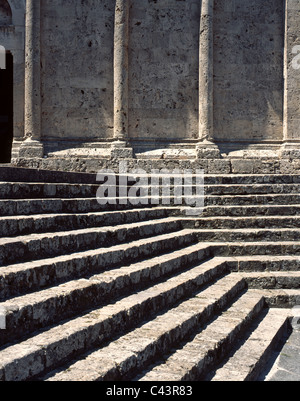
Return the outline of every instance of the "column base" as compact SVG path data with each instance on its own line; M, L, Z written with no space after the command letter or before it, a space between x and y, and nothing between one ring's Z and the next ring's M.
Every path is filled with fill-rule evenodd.
M300 143L295 143L289 142L291 143L286 143L282 145L281 154L281 158L284 159L300 159Z
M19 149L19 158L27 159L36 158L43 158L44 154L44 148L43 144L39 141L30 139L25 140L27 141L22 142Z
M212 142L208 141L202 141L204 142L199 142L196 146L196 155L197 159L221 159L221 154L219 149L217 145Z
M124 159L129 158L133 158L133 149L129 146L127 142L123 141L116 141L112 143L111 148L111 158L119 158Z

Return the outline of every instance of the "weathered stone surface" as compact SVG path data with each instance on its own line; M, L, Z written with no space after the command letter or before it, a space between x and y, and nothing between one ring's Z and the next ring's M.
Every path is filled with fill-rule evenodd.
M287 319L290 312L282 309L275 309L270 311L269 311L265 318L253 332L246 343L239 348L235 354L219 369L217 369L216 374L213 376L212 381L249 381L257 379L260 364L264 364L270 357L273 343L280 340L287 331Z
M95 189L92 176L29 171L28 182L22 182L24 170L0 170L3 181L6 172L13 182L1 182L0 311L5 311L6 330L0 332L0 381L43 379L49 381L72 380L210 380L219 362L223 364L233 351L234 364L224 364L224 374L219 369L216 377L256 380L268 362L270 354L283 334L290 311L284 309L300 304L298 204L299 175L210 175L205 177L207 197L203 216L191 219L183 216L184 208L166 206L128 208L128 205L119 205L119 210L97 209L97 201L90 197ZM274 308L282 308L269 320ZM43 184L41 178L49 177L49 184Z
M263 306L262 298L258 295L255 298L246 294L248 310L241 311L234 308L239 305L239 301L233 304L233 308L228 310L226 316L221 316L212 323L205 329L191 338L189 343L184 346L168 358L163 364L159 364L142 375L138 380L147 381L159 381L161 373L165 371L169 372L172 365L171 376L175 381L190 380L196 380L206 374L212 365L217 363L222 354L222 348L230 343L234 343L247 319L254 315L258 314ZM240 301L243 302L243 296ZM195 360L193 356L196 356Z
M141 369L146 365L147 361L151 361L153 357L167 351L171 345L180 341L189 333L191 333L199 321L204 322L218 305L219 299L211 300L212 295L211 288L202 293L205 300L203 303L200 299L192 299L182 303L181 305L158 317L152 321L135 330L97 352L90 354L83 362L87 367L92 359L105 360L109 354L112 359L116 362L118 366L117 370L114 374L114 380L118 379L125 378L137 369ZM236 280L230 281L225 279L223 284L221 279L219 285L215 287L214 292L219 290L218 296L224 296L225 293L230 298L234 297ZM112 375L109 364L107 371L103 371L97 380L105 380ZM64 372L47 378L56 381L63 380L67 377ZM70 367L71 372L74 371L75 375L78 368L82 369L82 362Z
M133 0L130 19L129 74L129 130L131 138L143 140L169 142L185 139L198 139L198 107L199 33L200 13L199 2L195 0L180 2L161 1L157 2L149 2L145 0Z
M241 1L237 2L222 0L215 2L214 41L214 88L215 96L214 113L215 117L214 130L215 137L222 141L233 141L233 139L248 142L254 141L262 143L267 140L283 140L283 96L283 61L282 52L284 29L284 13L283 2L279 0L263 3L259 0Z
M13 162L37 163L32 158L42 159L42 155L60 158L71 157L66 163L76 169L87 168L85 158L111 159L110 145L117 139L131 142L125 157L132 157L131 147L150 159L152 150L158 150L159 158L167 156L169 148L192 151L184 158L216 158L222 154L249 160L257 158L255 163L269 156L272 161L299 159L299 71L298 67L299 25L299 2L265 1L262 5L259 0L240 1L226 0L152 1L144 0L118 1L101 1L89 0L77 4L60 0L38 2L4 1L0 21L0 42L14 57L14 129ZM250 173L253 167L246 163L236 164L233 169ZM39 147L23 146L24 140L29 137L39 141ZM196 151L197 144L205 140L214 147ZM53 165L60 166L62 160L52 160Z
M127 159L129 170L140 168L150 173L152 169L167 169L171 170L176 169L202 169L208 176L212 174L211 169L216 174L224 175L224 169L228 174L233 173L239 175L249 175L249 172L245 173L243 159L241 164L233 159L227 157L223 160L203 159L195 159L188 155L184 157L175 157L164 158L165 151L158 150L155 157L149 157L145 156L137 159ZM71 157L65 153L64 154L46 158L42 159L19 159L14 165L23 168L50 170L65 172L70 171L84 173L98 173L100 170L109 169L119 173L119 159L115 158L113 159L101 157L89 157L85 156L79 157ZM258 175L262 175L287 174L294 175L299 173L299 168L297 160L292 161L288 159L280 159L277 155L275 160L269 157L264 161L256 157L248 161L251 168L251 173ZM107 150L110 156L111 150ZM211 164L208 163L212 160Z
M132 236L131 239L136 238L145 238L169 232L176 231L176 225L179 232L181 227L180 220L170 217L165 220L163 219L158 223L141 222L113 227L95 228L77 230L54 233L36 234L27 235L29 236L0 239L0 259L2 264L11 263L17 263L21 258L24 260L31 260L43 257L48 257L61 254L66 254L73 251L84 250L99 247L107 247L130 239L130 232Z

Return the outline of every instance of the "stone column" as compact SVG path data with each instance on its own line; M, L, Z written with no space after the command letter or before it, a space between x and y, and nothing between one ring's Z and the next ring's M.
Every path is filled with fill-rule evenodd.
M128 95L129 89L128 85L129 67L129 57L128 53L129 43L129 18L130 0L116 0L115 11L114 51L114 141L112 145L112 157L132 157L132 150L128 145Z
M214 41L214 31L213 27L214 11L214 0L202 0L200 23L199 52L199 140L200 140L197 146L197 156L200 158L219 158L220 154L218 148L213 141L214 122L213 103L214 90L213 85Z
M25 140L21 146L20 151L20 157L24 157L28 158L35 157L43 157L43 146L41 142L41 53L40 44L41 36L40 32L41 20L41 4L40 0L26 0L25 36L25 116L24 131Z
M285 21L284 71L284 128L282 154L282 158L300 158L300 80L300 28L299 24L300 12L300 0L286 0Z

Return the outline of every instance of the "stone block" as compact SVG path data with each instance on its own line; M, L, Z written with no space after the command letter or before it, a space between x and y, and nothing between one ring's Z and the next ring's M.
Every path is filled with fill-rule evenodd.
M214 160L210 159L208 161L207 173L210 174L230 174L231 172L231 164L229 160L223 159L218 159Z
M253 160L237 159L233 159L231 160L232 172L234 174L253 174L254 170L254 162Z

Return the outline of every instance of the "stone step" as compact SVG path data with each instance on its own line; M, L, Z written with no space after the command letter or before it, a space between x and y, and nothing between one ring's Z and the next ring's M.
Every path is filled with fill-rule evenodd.
M295 318L293 311L291 311L290 324L290 329L288 330L288 334L279 344L277 348L273 352L268 365L257 379L258 382L299 382L299 376L300 356L299 347L299 330L300 320Z
M89 184L47 183L13 182L0 182L0 199L33 199L56 198L89 198L97 195L97 191L102 185L101 183ZM204 191L206 195L246 195L269 194L299 194L300 190L300 183L286 184L253 184L216 184L204 185ZM127 186L118 186L117 184L113 186L109 185L104 187L111 190L108 191L108 197L114 197L121 198L128 195L131 184L127 184ZM148 186L139 186L143 194L145 193L150 194L150 181ZM200 190L194 185L191 190L193 194L199 194ZM184 186L180 185L176 185L176 189L181 188L181 193L188 194L185 190ZM165 185L159 183L160 193L166 190ZM174 185L170 184L170 188L168 192L173 195L174 191Z
M20 199L6 200L0 199L0 216L16 216L20 215L24 216L50 213L54 214L61 213L84 213L106 211L104 212L113 211L123 211L132 209L136 209L137 205L140 208L148 208L152 205L142 204L134 205L128 202L125 204L114 203L102 205L98 203L96 197L91 198L85 198L55 199L51 198L47 199Z
M158 205L151 205L147 197L145 204L140 203L137 205L132 204L127 200L124 205L112 200L104 205L98 203L96 197L80 198L61 198L27 199L25 197L22 199L14 199L8 200L0 199L0 216L6 216L31 215L51 213L81 213L105 211L121 211L138 207L143 208L154 207ZM235 215L280 214L280 209L282 206L282 213L290 215L298 214L300 206L300 195L294 194L285 195L265 194L266 195L230 196L215 196L207 195L204 200L206 207L203 212L203 215ZM180 208L186 204L182 202L182 205L174 205ZM159 204L162 204L163 199L159 199ZM171 206L175 201L171 198Z
M0 301L40 290L78 278L89 277L102 272L122 266L124 271L135 274L135 268L134 261L139 266L146 266L144 274L148 274L150 278L156 277L156 270L163 276L170 271L189 266L196 262L211 257L210 248L203 244L195 243L195 236L190 231L182 231L177 233L175 238L173 233L150 238L137 240L132 242L118 245L105 249L93 250L31 262L25 262L0 268ZM110 274L115 275L115 269Z
M145 286L154 285L157 280L164 278L159 264L154 266L144 262L134 265L98 274L86 279L75 280L50 288L8 300L0 304L1 309L8 311L6 322L6 330L0 333L0 344L14 340L34 331L51 325L85 311L97 307ZM185 290L189 293L198 286L209 282L214 275L220 275L226 273L226 264L211 262L209 261L191 269L186 273L180 274L176 280L176 274L179 268L175 266L173 272L175 283L180 283L181 291ZM172 273L172 263L165 273L166 277ZM21 326L18 322L23 322Z
M176 202L173 187L169 197L165 194L154 199L138 196L135 202L122 194L121 177L117 175L117 198L102 198L103 204L97 203L96 194L101 182L96 183L96 176L46 172L27 172L20 169L9 182L0 183L0 266L0 311L6 311L7 330L0 330L0 381L42 379L51 381L72 380L122 380L135 378L144 370L143 377L154 374L153 380L161 380L155 369L164 377L175 381L179 378L197 380L203 378L232 352L240 338L249 338L256 328L250 325L264 307L290 307L300 302L300 227L299 223L300 201L300 175L235 175L205 176L205 197L191 197L198 208L186 207L187 203ZM193 349L195 338L202 335L202 347ZM167 364L160 363L163 354Z
M199 196L204 193L206 195L217 195L221 196L230 195L244 195L287 194L299 194L300 184L219 184L212 184L208 185L196 182L185 184L164 182L151 186L151 182L146 186L142 185L134 186L131 191L129 183L127 186L105 185L103 188L101 184L97 186L102 188L97 194L101 200L105 191L108 198L116 197L117 199L121 199L126 196L131 197L139 196L141 198L148 196L155 198L158 194L161 198L171 196L183 196L188 197L192 195ZM70 190L71 194L73 193L72 187ZM60 187L56 190L59 191Z
M4 265L51 257L91 249L107 247L123 242L130 241L141 238L148 238L165 233L176 232L182 229L181 221L175 218L168 218L146 222L137 222L129 224L120 225L96 228L92 228L62 232L54 233L33 234L25 236L20 236L12 238L4 238L0 239L0 264Z
M174 269L180 263L187 266L198 260L209 258L212 254L212 246L205 243L193 244L195 237L189 232L182 231L174 238L173 234L168 234L148 239L144 239L127 244L123 244L111 247L106 250L93 250L44 260L22 263L0 268L0 300L2 301L11 297L19 296L65 282L71 278L87 277L121 265L126 266L136 261L144 260L147 266L158 266L164 272L170 263L175 263ZM214 259L226 264L229 270L233 272L263 272L282 271L281 288L289 288L290 280L293 275L300 267L300 257L294 256L253 255L241 257L218 257ZM165 252L173 252L170 254L160 255Z
M214 205L221 206L231 206L248 205L253 206L262 205L266 206L272 205L277 206L282 205L286 206L293 205L300 205L300 194L289 194L285 193L283 194L267 193L264 194L240 195L206 195L205 200L205 205L210 206Z
M269 308L280 308L291 309L295 307L300 305L300 294L299 289L288 289L264 289L263 292L265 297L266 303ZM254 291L263 291L261 290L251 290Z
M41 183L39 182L56 183L73 183L78 184L80 183L91 184L95 183L96 178L96 174L73 172L59 171L43 170L41 169L25 168L9 166L0 166L0 181L11 182L34 182Z
M137 177L141 178L140 179L139 185L149 185L170 183L171 186L178 185L184 185L191 182L196 183L204 182L205 186L230 186L273 185L295 185L300 184L300 175L237 175L233 174L221 175L215 175L203 174L200 169L198 172L191 170L179 170L175 174L173 170L166 174L158 174L154 173L133 175L129 173L126 175L115 174L117 175L107 174L105 178L100 181L99 177L96 177L97 182L108 186L116 180L117 185L121 187L124 186L137 183Z
M208 186L213 185L268 185L272 184L279 185L285 185L300 184L300 175L273 174L259 175L248 175L224 174L226 175L217 174L213 175L209 174L203 174L203 170L197 170L191 169L172 171L167 172L167 174L152 172L144 174L133 175L129 173L126 175L122 175L118 174L114 175L110 174L106 175L106 179L99 180L99 176L95 178L105 185L109 185L115 178L119 187L127 183L133 184L137 182L137 177L141 178L139 184L143 185L145 183L151 184L157 183L159 184L169 182L172 186L178 184L183 184L190 181L191 178L194 183L199 182L203 180L204 184ZM184 181L184 177L188 177L189 181Z
M300 184L276 184L249 184L251 185L237 184L213 185L205 186L205 193L208 195L241 195L274 194L299 194Z
M62 213L77 212L108 211L132 209L137 207L142 208L156 207L161 205L165 207L172 206L178 207L185 206L204 205L204 199L203 195L197 196L183 197L178 204L177 198L172 195L163 197L159 196L151 197L152 196L142 197L138 196L130 197L111 197L99 198L95 197L79 198L56 198L54 197L34 199L27 199L25 195L23 199L0 199L0 209L2 216L26 215L64 212Z
M137 376L135 380L142 381L173 381L175 382L200 380L214 365L222 360L225 355L229 353L236 342L262 310L264 307L264 297L260 294L249 291L232 304L227 310L222 313L215 315L215 319L205 326L199 327L188 340L175 348L168 354L147 369L141 374Z
M44 380L51 381L99 381L106 380L114 381L127 379L133 377L155 358L168 351L193 333L199 326L204 324L229 303L242 290L241 283L227 277L218 281L214 286L197 293L195 296L146 323L102 348L86 355L78 361L57 372L50 373Z
M272 183L279 184L291 184L296 183L296 184L300 183L300 175L296 174L290 174L292 175L284 174L253 174L249 175L245 174L246 175L236 174L223 174L225 175L219 174L215 175L205 174L205 184L229 184L227 185L236 184L274 184Z
M273 241L260 240L254 241L245 242L241 241L225 242L206 242L206 244L210 246L211 250L215 256L230 257L246 257L255 255L258 256L287 256L291 255L297 257L297 255L300 255L300 241Z
M300 256L284 255L280 255L276 256L272 255L255 255L249 256L226 257L220 258L227 263L229 269L233 272L270 272L283 271L281 272L300 271Z
M278 206L282 204L286 206L290 204L298 206L300 203L300 195L296 193L291 194L283 189L283 194L265 192L262 189L262 194L242 195L228 195L225 193L221 193L217 195L213 194L213 195L208 191L204 194L200 192L198 194L186 195L174 197L172 193L168 196L160 196L156 195L152 197L150 195L146 197L141 197L137 196L124 198L115 197L105 198L100 198L99 202L104 201L107 208L122 206L122 203L126 207L139 207L170 206L179 208L183 211L187 208L195 207L202 208L200 215L202 214L206 207L213 206L230 206L247 205L251 206L270 205Z
M270 309L265 314L257 326L252 327L250 334L243 343L240 341L238 349L230 355L222 365L210 374L210 381L216 382L221 381L255 381L259 376L268 362L274 349L280 340L287 334L288 324L289 310L281 309Z
M76 198L72 199L38 199L10 200L0 200L0 216L14 216L23 215L21 216L32 215L50 213L61 213L94 212L99 211L103 209L97 202L95 198L87 198L85 199Z
M224 216L229 217L234 217L267 216L296 216L300 215L300 205L295 205L289 204L291 205L242 205L234 206L236 205L222 206L206 206L203 211L202 216L205 217L211 217L215 216L217 217Z
M56 171L16 167L9 166L0 166L0 181L25 182L31 182L68 183L93 183L96 179L96 174L92 173L67 172L63 171ZM300 183L300 174L220 174L205 174L205 179L208 184L236 184L245 183L249 184L254 183ZM184 166L184 168L190 169L194 169L194 165L189 166ZM116 176L118 180L120 176L118 172ZM129 167L127 171L131 171Z
M300 228L300 216L255 216L257 217L252 216L248 217L224 216L220 217L215 215L214 217L210 217L196 218L190 219L186 218L184 221L185 226L193 227L199 229L243 229L254 228L258 229L273 228Z
M61 213L57 214L41 214L29 216L12 216L0 217L0 236L8 237L13 236L17 236L35 233L56 232L65 231L70 227L75 230L78 229L125 224L141 221L152 220L168 217L168 210L165 208L159 207L155 208L136 209L123 211L107 212L98 212L65 214Z
M239 273L235 273L242 276L246 281L249 288L264 289L300 289L300 271L291 271L285 272L279 271L281 272L255 272Z
M300 229L296 228L252 228L246 229L240 228L242 229L197 229L196 232L197 237L200 242L204 241L209 242L217 241L232 242L257 242L261 241L268 242L300 241ZM187 228L189 225L187 223Z
M0 199L28 199L61 198L72 198L76 197L85 198L96 196L97 189L99 188L99 185L88 184L48 183L30 183L16 182L12 183L6 182L0 182Z
M0 350L0 380L13 381L27 380L36 376L44 374L65 364L71 359L93 348L98 347L115 337L135 328L144 321L155 318L163 312L175 306L180 301L184 301L195 294L207 302L207 296L201 297L201 287L219 278L225 273L224 266L211 260L179 275L173 277L161 283L97 309L91 310L85 314L39 332L35 333L30 337L13 345L9 344ZM219 284L224 291L221 298L216 295L216 287L212 292L213 303L228 302L228 298L232 298L245 289L245 282L242 278L226 276ZM26 325L28 321L34 322L40 319L45 319L46 315L42 313L20 321ZM19 311L15 310L10 312L16 317ZM9 328L10 326L10 313L7 317ZM18 334L23 326L18 324ZM52 313L52 306L48 311ZM60 319L57 314L56 320ZM10 344L13 339L9 339ZM29 329L33 329L34 325Z
M162 196L177 195L200 195L202 190L207 195L229 195L282 194L286 193L297 194L299 193L300 183L253 183L249 184L245 183L235 184L230 183L226 184L208 184L206 179L202 180L193 179L191 175L185 182L182 177L179 181L175 181L167 177L167 180L157 180L156 182L152 182L148 176L146 180L146 183L132 182L123 185L100 183L98 185L99 191L98 193L102 195L106 190L106 195L109 196L125 197L131 194L136 195L137 192L140 196L153 195L158 194Z

